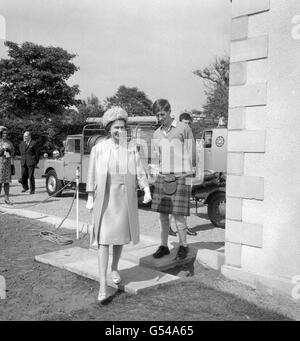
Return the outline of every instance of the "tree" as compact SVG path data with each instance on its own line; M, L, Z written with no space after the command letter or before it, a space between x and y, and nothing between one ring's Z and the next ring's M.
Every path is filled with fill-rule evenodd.
M89 117L99 117L103 116L104 112L104 109L98 98L98 97L93 94L90 94L92 95L85 100L83 100L78 106L77 104L78 114L76 115L77 119L76 122L85 122L88 116Z
M135 87L132 88L124 86L120 86L115 95L106 99L105 103L106 109L107 109L113 106L119 106L126 110L129 116L144 116L153 115L152 110L152 101L148 98L144 92L139 90Z
M207 97L206 103L203 107L203 113L208 117L215 118L224 117L226 121L228 117L228 105L229 83L229 57L223 57L221 58L216 58L214 62L207 67L202 70L200 69L193 72L196 75L203 79L206 88L205 93Z
M14 42L6 41L5 44L8 48L8 54L9 58L0 60L0 109L3 116L9 118L19 117L26 118L30 118L38 116L49 117L62 114L65 108L77 104L75 97L79 92L78 85L69 86L66 82L70 76L74 74L78 69L71 61L76 55L71 54L59 47L44 47L27 41L20 46Z

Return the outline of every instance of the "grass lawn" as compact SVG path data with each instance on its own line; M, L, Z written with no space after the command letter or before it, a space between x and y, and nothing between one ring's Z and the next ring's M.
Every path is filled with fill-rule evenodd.
M63 270L35 262L33 256L74 246L88 246L88 237L75 241L72 245L62 246L43 240L37 236L39 230L52 228L48 225L16 216L0 215L0 274L6 278L7 298L0 301L0 320L67 320L144 321L153 321L158 320L171 321L186 320L190 321L213 320L286 320L294 317L294 305L283 304L280 300L259 293L238 283L227 280L219 272L205 269L195 261L194 267L176 268L168 272L182 277L182 281L156 289L150 289L144 293L136 295L132 295L121 292L117 292L107 304L101 305L96 302L98 290L98 283ZM66 233L70 234L70 230L61 230L60 233Z

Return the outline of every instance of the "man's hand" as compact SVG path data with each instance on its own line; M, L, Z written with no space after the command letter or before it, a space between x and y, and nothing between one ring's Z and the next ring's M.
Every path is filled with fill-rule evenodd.
M144 198L143 203L146 204L150 202L151 201L152 201L151 193L150 190L149 186L148 186L144 188Z
M90 211L88 212L92 212L94 204L94 202L93 193L89 193L88 195L88 199L87 201L86 208Z

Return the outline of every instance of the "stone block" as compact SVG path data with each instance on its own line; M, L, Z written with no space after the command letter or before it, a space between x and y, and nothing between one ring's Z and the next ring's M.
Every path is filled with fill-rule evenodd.
M232 19L231 24L231 39L232 41L237 40L246 39L248 36L248 16L245 16L243 17Z
M258 177L239 176L233 175L228 175L227 177L226 192L227 196L241 198L249 199L264 200L264 178Z
M262 247L263 239L263 226L258 224L252 224L240 221L237 221L226 219L226 223L225 240L228 242L236 243L244 245L252 246L260 248Z
M231 86L242 85L246 84L247 80L247 63L245 62L237 62L235 63L231 63L230 66L230 74L229 83Z
M202 249L198 250L196 258L199 263L205 267L210 268L216 270L220 270L221 268L225 262L225 256L224 251L211 250L207 249Z
M239 267L241 266L241 248L242 246L243 245L230 242L225 242L225 264L228 265Z
M229 93L229 107L232 108L238 107L257 106L267 105L267 83L258 83L254 84L245 86L230 86Z
M243 175L244 171L244 153L228 153L227 156L227 174L242 175Z
M242 224L240 221L237 221L226 219L225 239L225 242L229 242L233 243L242 244L243 229Z
M236 107L238 108L233 108L229 109L228 120L228 130L241 130L245 128L246 112L247 108L245 107Z
M239 41L233 41L231 44L231 53L230 57L231 63L237 62L241 62L260 59L268 57L268 36L266 35L257 37L251 38Z
M232 17L234 18L247 15L251 15L263 12L270 10L270 0L233 0L232 3Z
M266 132L263 130L259 130L249 131L246 130L242 131L228 131L228 152L235 152L256 153L264 153L265 151Z
M243 205L243 199L230 197L227 196L226 199L226 218L232 220L242 220L242 215L243 209L242 211Z

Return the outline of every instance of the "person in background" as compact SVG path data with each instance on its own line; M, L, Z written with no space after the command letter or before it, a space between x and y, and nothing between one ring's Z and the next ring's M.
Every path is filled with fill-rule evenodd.
M137 201L136 182L138 182L140 188L145 192L143 204L151 201L151 195L147 177L140 159L136 146L127 147L126 128L128 116L126 111L119 107L112 107L103 114L103 125L108 134L108 138L101 141L92 147L89 162L86 190L88 194L88 199L86 207L89 211L93 210L94 220L93 229L91 235L91 244L98 246L98 258L100 281L100 285L98 299L102 304L109 296L107 292L107 272L109 253L109 246L113 245L113 253L111 269L111 276L112 280L116 285L122 281L118 269L118 265L123 246L131 241L135 244L139 242L138 202Z
M170 223L169 214L173 216L178 233L179 239L179 247L177 251L176 259L181 260L186 258L188 254L187 236L185 216L190 215L190 187L188 177L192 176L196 158L195 147L195 142L191 128L187 125L181 122L177 122L171 115L171 107L169 101L165 99L157 99L152 106L153 114L157 117L160 127L154 132L153 139L153 152L159 156L159 173L155 182L151 209L159 213L161 228L161 244L153 255L154 258L160 258L170 253L168 246L168 236Z
M2 188L2 184L4 188L5 198L4 202L8 205L12 205L12 203L9 199L9 193L11 178L11 168L12 162L14 155L14 149L13 145L7 138L7 128L3 126L0 126L0 195L1 195Z
M192 118L190 114L185 112L183 113L181 113L179 117L179 121L185 123L183 124L187 124L191 129L192 119Z
M182 122L187 125L191 128L192 120L192 118L190 114L185 112L179 115L179 121ZM187 228L187 234L192 236L196 236L198 234L196 233L198 232L194 231L188 227ZM187 224L187 219L185 216L186 226Z
M31 135L29 131L25 131L23 137L23 141L21 142L19 147L21 156L21 173L22 179L23 193L29 190L28 179L30 183L30 194L35 194L35 183L34 174L35 168L39 161L39 152L37 144L34 140L31 139Z

